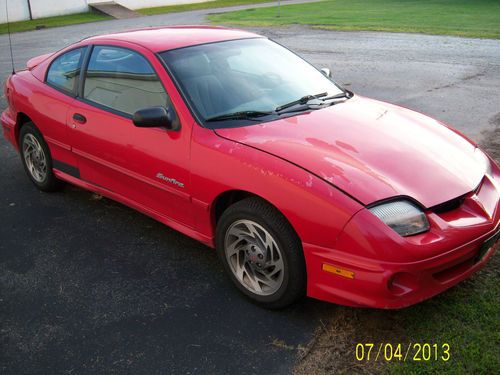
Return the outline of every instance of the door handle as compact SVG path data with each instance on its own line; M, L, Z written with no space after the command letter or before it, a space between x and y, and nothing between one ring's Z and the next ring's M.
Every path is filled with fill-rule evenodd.
M85 124L87 120L86 117L78 113L75 113L73 116L73 120L78 123L81 124Z

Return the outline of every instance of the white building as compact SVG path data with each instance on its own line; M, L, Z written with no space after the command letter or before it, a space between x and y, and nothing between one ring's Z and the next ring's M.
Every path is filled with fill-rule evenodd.
M6 2L8 6L8 13L10 22L26 20L30 20L30 6L33 19L70 14L86 12L89 10L89 4L101 2L109 2L109 0L0 0L0 23L7 23ZM136 9L188 3L203 2L212 0L115 0L113 1L130 9Z

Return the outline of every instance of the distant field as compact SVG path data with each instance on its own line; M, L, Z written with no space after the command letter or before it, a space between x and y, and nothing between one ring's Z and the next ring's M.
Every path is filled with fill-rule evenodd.
M151 15L192 10L207 9L224 7L242 5L271 2L278 2L275 0L216 0L214 1L206 2L189 4L173 5L150 8L145 8L136 11L145 15Z
M14 22L10 24L10 32L17 32L34 30L38 27L54 27L70 25L93 22L112 19L110 17L102 14L91 12L83 13L61 16L44 18L34 20ZM0 34L4 34L7 33L7 24L0 24Z
M365 30L452 35L469 37L488 38L500 39L500 0L340 0L327 0L322 2L305 4L282 6L279 13L277 7L244 10L240 11L210 15L209 19L212 23L221 24L231 24L247 26L283 26L295 24L309 25L325 29L340 30Z
M33 20L16 22L10 23L10 28L11 32L17 32L34 30L38 27L46 27L44 28L63 26L76 24L93 22L113 19L106 15L95 12L88 12L77 14L44 18ZM152 15L177 12L204 9L208 9L231 6L254 4L260 3L273 2L273 0L215 0L215 1L199 3L176 5L140 9L136 12L146 15ZM7 33L7 24L0 24L0 34Z

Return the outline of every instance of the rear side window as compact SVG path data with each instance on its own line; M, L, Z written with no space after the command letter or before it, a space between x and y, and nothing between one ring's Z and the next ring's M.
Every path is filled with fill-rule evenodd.
M138 110L156 106L165 106L168 100L167 95L157 75L147 60L141 55L133 51L117 47L101 46L96 46L93 50L87 69L84 87L84 98L90 101L127 114L131 115Z
M73 93L75 92L80 72L81 65L85 48L78 48L65 53L55 59L50 66L47 75L46 82L53 86L69 93Z

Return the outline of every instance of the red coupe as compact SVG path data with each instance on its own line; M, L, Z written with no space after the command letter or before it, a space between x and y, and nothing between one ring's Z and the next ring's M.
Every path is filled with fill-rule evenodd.
M395 308L414 304L448 289L484 266L493 253L499 234L500 206L500 168L477 145L443 123L413 111L353 94L332 81L328 69L319 70L272 40L248 32L210 27L176 27L145 29L88 38L55 53L32 58L26 68L10 76L4 89L8 105L1 118L5 137L19 150L27 175L39 190L52 191L65 181L126 204L210 246L215 247L227 273L237 287L252 300L272 309L286 306L304 295L344 305Z

